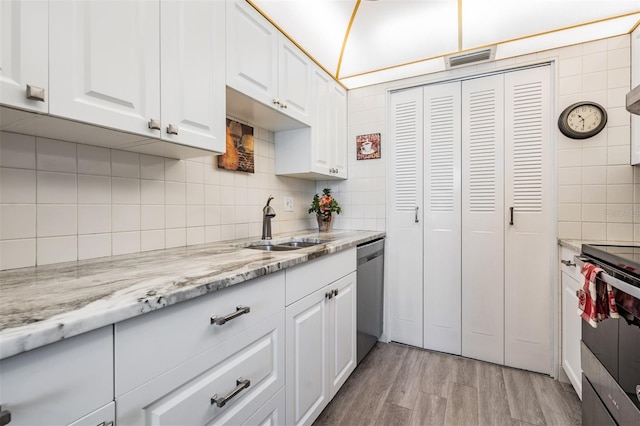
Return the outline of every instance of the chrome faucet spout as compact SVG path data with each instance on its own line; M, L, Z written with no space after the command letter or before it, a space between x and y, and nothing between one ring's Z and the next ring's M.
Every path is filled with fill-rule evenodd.
M272 195L268 199L266 204L263 209L263 216L262 239L264 240L268 240L272 239L271 224L271 219L276 216L275 210L269 205L271 200L275 199Z

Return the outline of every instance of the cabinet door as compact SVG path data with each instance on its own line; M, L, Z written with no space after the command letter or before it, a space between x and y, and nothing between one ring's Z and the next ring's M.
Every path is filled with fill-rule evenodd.
M278 86L278 31L254 9L244 1L235 0L227 4L226 13L227 17L226 48L226 73L227 85L265 104L274 105L277 98Z
M0 4L0 103L20 108L44 113L48 112L49 87L48 78L48 2L36 0L3 0ZM42 101L27 98L27 85L44 90L44 97Z
M311 424L317 417L330 400L329 367L329 304L326 295L327 290L326 286L286 308L286 425Z
M552 196L552 154L551 131L553 123L551 112L550 67L546 66L505 74L505 139L510 142L505 144L505 204L501 215L505 230L504 265L505 365L550 374L552 363L552 331L551 318L555 276L551 266L557 262L553 254L556 243L552 226L555 200Z
M68 425L69 426L97 426L110 424L115 422L115 402L111 402L103 407L79 419Z
M225 2L182 1L164 0L161 3L161 86L162 102L161 107L162 139L189 146L224 152L225 148L225 77L223 64L225 57ZM177 134L169 133L167 127L171 125L177 127Z
M561 312L562 323L561 336L562 334L561 347L561 365L578 395L582 396L581 364L580 351L581 329L581 318L577 313L578 299L575 292L580 288L579 282L566 272L562 272L561 276L562 290L562 314Z
M310 124L311 85L311 75L312 63L310 59L292 43L281 34L279 38L278 57L278 95L281 107L286 114L303 123Z
M351 374L356 366L356 333L357 325L356 308L357 304L356 293L356 273L354 272L331 284L328 291L334 291L334 295L330 302L330 335L331 339L330 346L330 377L331 397L333 397Z
M333 167L331 164L331 153L329 140L331 129L329 126L330 105L330 87L331 83L330 78L325 72L320 69L314 69L312 81L313 115L311 130L312 156L312 167L314 172L329 175L329 170Z
M447 84L433 85L424 88L424 192L424 267L426 272L424 282L424 348L460 355L461 349L461 193L460 180L461 158L461 124L460 81Z
M391 94L390 132L391 136L389 164L396 165L390 176L389 213L389 232L388 247L391 282L390 313L390 338L394 341L420 347L423 345L423 258L422 254L423 240L422 213L419 209L422 205L422 170L423 110L422 89L414 89Z
M336 83L331 82L331 92L329 108L332 114L332 118L329 129L332 129L332 137L330 138L332 149L332 165L334 169L334 176L347 179L347 94L345 90Z
M499 364L504 364L504 278L504 217L503 213L504 197L503 193L504 179L504 121L503 74L462 82L462 278L462 355Z
M94 0L90 1L50 1L49 55L50 65L50 114L115 129L157 137L160 131L148 129L149 119L160 120L159 17L159 3L147 1L119 1Z

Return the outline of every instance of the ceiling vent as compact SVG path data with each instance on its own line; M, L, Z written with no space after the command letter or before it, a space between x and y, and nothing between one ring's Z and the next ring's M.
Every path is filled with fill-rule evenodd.
M495 59L496 50L496 46L492 46L492 47L485 49L469 52L463 54L446 56L445 59L444 57L446 69L448 69L481 63L491 61Z

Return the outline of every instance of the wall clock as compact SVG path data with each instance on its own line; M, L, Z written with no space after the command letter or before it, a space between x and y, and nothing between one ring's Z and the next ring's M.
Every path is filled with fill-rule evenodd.
M604 108L595 102L583 101L571 105L564 109L558 120L558 126L560 130L565 136L575 139L585 139L594 136L603 130L607 122L607 114Z

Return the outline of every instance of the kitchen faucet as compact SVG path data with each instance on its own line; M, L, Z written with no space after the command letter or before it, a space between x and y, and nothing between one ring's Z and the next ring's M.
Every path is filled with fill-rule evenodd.
M271 231L271 219L276 216L274 209L269 205L270 201L275 198L271 195L268 199L266 204L263 209L263 216L262 239L265 240L269 240L272 238Z

